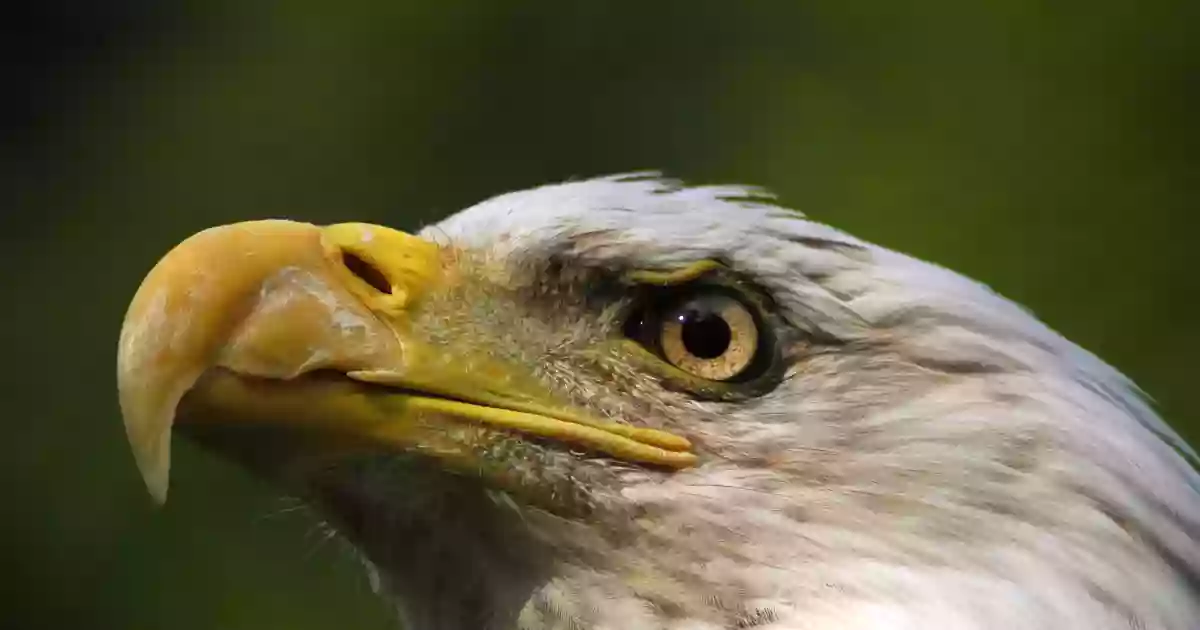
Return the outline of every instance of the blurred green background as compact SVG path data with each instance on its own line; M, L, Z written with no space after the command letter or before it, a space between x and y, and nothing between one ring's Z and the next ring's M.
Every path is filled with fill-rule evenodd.
M790 205L865 238L953 267L993 286L1138 380L1185 435L1200 441L1194 312L1200 251L1187 221L1200 191L1200 3L1185 1L1050 3L1014 0L969 3L735 2L239 2L228 0L171 4L134 2L50 4L30 21L8 20L4 35L3 249L5 434L0 446L0 600L5 627L158 629L391 628L390 618L341 544L327 541L316 520L239 471L183 444L177 448L171 501L153 509L125 444L114 391L114 344L126 303L156 258L189 233L219 222L270 216L322 221L369 220L411 229L493 194L566 178L655 168L696 183L749 183L773 189Z

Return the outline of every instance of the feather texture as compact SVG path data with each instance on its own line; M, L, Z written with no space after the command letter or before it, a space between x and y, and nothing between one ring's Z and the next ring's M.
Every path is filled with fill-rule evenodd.
M548 387L613 418L630 416L692 435L708 454L703 466L673 474L576 461L561 453L530 459L534 474L573 480L595 508L577 519L431 477L420 500L395 492L393 477L357 471L353 483L374 524L355 537L379 575L378 582L413 628L625 629L721 630L750 627L776 630L1136 628L1182 630L1200 625L1200 479L1188 460L1196 455L1158 416L1126 377L986 287L946 269L870 244L781 207L764 191L741 187L688 187L644 172L553 185L495 197L425 229L421 235L509 273L479 276L471 294L453 297L477 305L472 312L425 323L435 334L471 336L538 365ZM764 396L741 402L705 402L665 388L621 360L600 361L583 351L608 332L585 284L541 290L552 261L587 278L587 270L667 269L703 260L720 260L769 295L783 324L801 338L817 340L796 356L782 384Z

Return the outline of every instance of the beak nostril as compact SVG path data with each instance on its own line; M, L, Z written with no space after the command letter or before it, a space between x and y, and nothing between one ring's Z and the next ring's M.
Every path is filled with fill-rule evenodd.
M385 294L392 294L391 284L383 273L367 261L350 252L342 251L342 262L349 271L375 289Z

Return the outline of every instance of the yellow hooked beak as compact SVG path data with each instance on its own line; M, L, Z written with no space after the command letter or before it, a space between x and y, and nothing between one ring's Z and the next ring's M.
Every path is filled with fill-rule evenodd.
M426 296L458 281L440 247L428 241L388 228L364 224L315 225L286 221L254 221L212 228L192 236L169 252L147 275L128 309L119 340L117 373L119 396L127 434L142 475L154 499L165 502L168 486L172 424L279 427L318 436L332 450L351 444L426 454L469 465L475 434L509 432L547 439L632 462L679 468L696 463L687 439L669 433L599 420L553 399L527 369L464 350L455 355L414 333L411 316Z

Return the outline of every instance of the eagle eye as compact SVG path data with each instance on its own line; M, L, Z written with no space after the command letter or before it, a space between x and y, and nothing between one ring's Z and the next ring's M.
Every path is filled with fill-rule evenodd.
M757 378L764 364L764 346L769 340L762 330L762 320L753 306L734 292L717 286L657 288L648 299L638 301L625 324L624 335L639 343L670 365L692 377L714 382L742 382Z
M688 300L668 311L662 319L657 333L664 358L676 367L693 375L710 380L723 381L738 377L753 361L758 347L758 327L754 317L746 307L733 298L721 295L703 295Z

